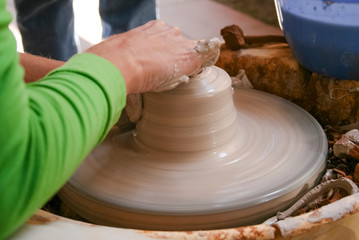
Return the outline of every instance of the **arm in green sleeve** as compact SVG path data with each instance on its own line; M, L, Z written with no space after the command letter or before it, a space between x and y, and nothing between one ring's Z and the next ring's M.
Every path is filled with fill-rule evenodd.
M126 100L126 89L121 73L109 61L92 54L80 54L73 57L63 66L55 70L37 82L26 85L23 80L23 70L19 64L15 40L7 27L12 18L5 8L5 0L0 0L0 239L6 238L21 225L40 207L65 183L92 148L102 140L118 118Z

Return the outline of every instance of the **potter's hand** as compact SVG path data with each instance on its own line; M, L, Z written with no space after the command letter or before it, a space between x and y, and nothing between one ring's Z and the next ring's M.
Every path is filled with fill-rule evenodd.
M178 78L182 76L188 76L199 70L205 59L204 56L200 51L196 50L196 41L189 40L183 37L179 29L174 27L169 27L162 21L155 20L128 32L113 36L102 42L90 48L86 51L100 56L112 62L122 72L126 85L127 93L138 93L152 91L158 91L160 86L174 87L170 81Z
M202 68L214 65L218 59L220 51L220 42L217 38L213 38L208 40L202 40L196 41L193 51L198 52L203 60L201 66L194 70L191 75L199 72ZM128 119L132 122L136 122L140 119L142 111L142 95L138 93L136 94L129 94L127 98L126 112ZM151 91L159 92L171 89L182 83L189 81L189 75L174 74L170 78L163 82Z
M187 83L191 75L195 75L202 70L202 68L214 65L217 61L219 56L220 50L220 42L218 38L214 38L207 40L202 40L196 41L195 46L193 50L200 54L202 59L202 65L194 71L190 75L182 74L174 74L168 79L160 85L156 87L153 91L157 92L161 92L167 90L173 89L178 85L182 83Z

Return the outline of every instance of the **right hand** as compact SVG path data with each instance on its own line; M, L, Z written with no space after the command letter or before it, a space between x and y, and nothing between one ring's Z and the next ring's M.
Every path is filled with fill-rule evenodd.
M178 28L166 25L163 21L155 20L125 33L115 35L100 43L90 48L86 51L100 56L112 62L121 72L124 78L127 90L127 94L132 93L139 93L151 91L155 89L169 79L175 77L185 75L189 76L198 70L201 66L203 62L203 56L195 50L195 41L186 39L181 33Z

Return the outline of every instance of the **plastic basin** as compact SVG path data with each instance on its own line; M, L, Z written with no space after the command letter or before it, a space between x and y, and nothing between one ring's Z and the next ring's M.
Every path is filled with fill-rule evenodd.
M359 80L359 0L324 1L322 0L275 0L276 7L279 23L292 51L299 63L309 70L333 78L353 80Z

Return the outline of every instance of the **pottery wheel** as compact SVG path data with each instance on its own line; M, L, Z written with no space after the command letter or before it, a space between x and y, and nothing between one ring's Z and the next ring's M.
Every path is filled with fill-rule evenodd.
M191 79L189 84L183 84L172 90L161 93L149 93L144 95L144 109L142 118L132 132L112 132L108 139L94 149L60 193L61 197L74 211L95 223L114 226L154 230L185 230L225 228L258 223L288 207L316 184L324 169L327 150L327 140L321 127L312 116L296 105L276 96L250 89L232 89L230 77L222 70L216 67L210 67Z

